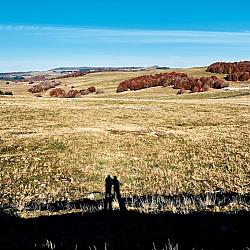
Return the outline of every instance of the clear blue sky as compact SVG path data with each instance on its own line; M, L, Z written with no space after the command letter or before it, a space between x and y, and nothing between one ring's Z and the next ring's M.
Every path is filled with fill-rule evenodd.
M250 60L250 1L245 0L231 1L227 0L207 1L169 1L165 0L145 1L128 0L124 1L80 1L46 0L40 1L10 0L1 2L0 9L0 72L22 70L33 70L46 69L61 66L138 66L158 65L176 67L184 67L206 65L214 61L223 61Z

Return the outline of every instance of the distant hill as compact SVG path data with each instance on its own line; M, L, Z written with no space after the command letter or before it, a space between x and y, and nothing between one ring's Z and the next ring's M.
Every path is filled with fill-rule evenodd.
M60 72L60 73L67 72L73 72L77 71L84 72L94 72L113 71L139 71L151 69L169 69L169 67L149 66L151 67L60 67L52 69L49 71Z
M48 71L80 71L82 69L89 69L89 67L58 67L56 68L51 69Z
M82 72L100 72L115 71L128 72L132 72L148 70L162 69L163 70L169 69L169 67L162 67L154 65L155 66L141 67L90 67L86 66L82 67L59 67L47 70L48 71L36 71L16 72L12 72L0 73L0 80L15 81L22 80L26 78L43 75L46 76L54 76L67 74L71 73Z

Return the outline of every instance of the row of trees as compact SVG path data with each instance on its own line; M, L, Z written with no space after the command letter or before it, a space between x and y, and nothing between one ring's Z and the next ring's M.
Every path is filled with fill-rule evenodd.
M84 76L89 73L87 72L82 72L78 71L80 72L76 72L60 76L53 78L56 79L63 79L73 77L77 77Z
M161 86L165 87L167 86L171 86L176 89L190 90L192 92L200 92L209 90L209 88L214 88L219 89L228 86L228 83L223 80L216 77L217 76L197 78L191 77L184 73L174 72L170 73L164 73L153 75L146 75L127 80L120 83L117 88L117 93L130 90L138 90L157 86Z
M105 91L101 89L97 89L93 86L92 86L85 89L77 90L73 89L67 92L64 90L60 88L55 88L51 90L49 94L51 97L68 98L72 98L79 97L90 94L90 93L103 94L104 92Z
M226 80L231 81L246 81L250 79L250 61L244 61L242 62L235 62L231 63L221 62L217 62L210 65L207 69L207 71L212 73L227 74L227 75L225 78Z

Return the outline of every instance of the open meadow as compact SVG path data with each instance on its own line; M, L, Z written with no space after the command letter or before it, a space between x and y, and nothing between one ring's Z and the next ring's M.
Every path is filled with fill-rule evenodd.
M63 79L60 88L70 90L72 86L78 90L91 86L104 89L104 94L92 94L79 98L70 99L49 97L48 92L42 93L42 97L36 97L27 91L30 86L26 83L11 83L7 85L0 81L0 91L13 91L13 96L0 96L0 186L1 190L0 204L9 204L20 210L30 202L52 202L60 200L72 201L84 198L103 199L105 177L109 174L118 176L121 183L121 192L123 196L162 195L178 195L184 193L195 195L211 192L237 193L241 195L250 193L249 137L250 101L249 90L234 91L216 90L212 89L203 93L177 95L177 90L170 87L157 87L136 91L129 91L117 94L116 87L121 81L140 75L153 73L155 72L109 72L88 74L83 77ZM213 75L202 68L179 70L196 77ZM243 209L249 211L249 206L230 204L225 210ZM240 86L240 83L232 83L233 86ZM220 208L212 207L215 211Z

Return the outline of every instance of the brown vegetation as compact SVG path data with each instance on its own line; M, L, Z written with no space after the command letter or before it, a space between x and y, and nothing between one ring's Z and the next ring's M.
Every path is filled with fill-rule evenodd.
M66 93L65 91L59 88L56 88L52 90L51 89L50 93L49 93L51 97L65 97Z
M128 80L126 80L120 83L117 88L117 93L129 90L140 90L146 88L158 86L162 86L164 87L171 86L175 89L180 89L189 90L192 92L197 92L208 91L209 87L219 89L228 86L228 85L224 80L220 79L215 76L209 77L203 77L199 78L189 77L186 73L172 72L170 73L165 73L153 75L147 75L138 77ZM178 92L181 93L181 91Z
M48 81L44 81L40 83L36 85L35 85L28 89L29 92L33 93L37 93L48 90L57 86L61 84L61 82L59 81L54 81L50 82Z
M66 93L66 91L59 88L58 88L51 90L49 94L52 97L68 98L75 98L77 96L81 95L79 91L75 90L71 90Z
M54 89L50 91L49 95L52 97L59 97L70 98L81 97L83 95L87 95L92 92L92 93L96 91L97 95L98 94L104 93L104 91L100 89L98 90L97 91L96 90L96 88L92 86L92 87L87 88L89 89L76 90L72 88L70 91L66 92L63 90L59 88Z
M61 76L54 78L55 79L63 79L73 77L77 77L84 76L89 73L83 72L75 72L73 73L72 73Z
M96 90L97 89L93 86L92 86L87 89L90 93L94 93Z
M79 97L81 96L80 92L77 90L70 90L64 97L68 98L72 98Z
M227 74L228 74L225 79L229 81L246 81L250 79L250 61L244 61L242 62L227 63L225 62L217 62L212 64L208 67L207 71L212 73Z

